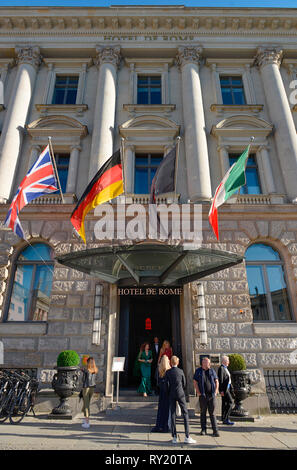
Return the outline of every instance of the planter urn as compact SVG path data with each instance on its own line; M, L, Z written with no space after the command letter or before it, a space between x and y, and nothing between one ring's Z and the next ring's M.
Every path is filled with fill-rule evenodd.
M236 417L246 417L249 413L242 406L242 401L246 399L249 396L251 388L251 384L249 371L245 370L238 371L232 371L231 376L234 393L234 407L231 412L231 416Z
M53 378L52 383L52 387L60 399L60 403L51 411L51 416L60 417L67 417L71 418L72 411L69 405L68 400L73 394L77 389L79 378L78 374L79 368L76 366L65 366L61 367L56 367L57 371Z

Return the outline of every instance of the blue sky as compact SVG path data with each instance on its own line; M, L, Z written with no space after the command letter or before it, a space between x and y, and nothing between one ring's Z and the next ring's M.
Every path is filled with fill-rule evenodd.
M89 7L118 5L184 5L190 7L194 6L199 7L261 7L259 8L268 7L296 8L297 4L296 0L169 0L171 1L162 0L157 2L152 0L85 0L83 3L82 0L4 0L0 0L0 6L79 6Z

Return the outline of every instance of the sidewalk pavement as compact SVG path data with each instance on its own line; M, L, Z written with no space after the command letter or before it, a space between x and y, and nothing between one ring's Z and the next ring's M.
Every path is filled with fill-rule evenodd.
M107 415L105 412L95 412L91 418L91 426L88 430L81 427L82 419L81 414L71 420L51 420L44 414L38 414L34 418L30 413L19 425L11 425L8 421L0 425L0 450L120 450L149 451L156 450L160 451L169 450L174 451L179 449L185 451L190 450L290 450L297 449L297 415L269 415L253 422L238 422L233 426L227 426L219 423L220 437L213 437L208 422L208 429L209 435L200 436L200 421L199 416L190 418L190 434L198 443L194 445L184 445L184 430L182 418L177 418L178 444L172 444L170 434L160 434L149 432L155 423L156 411L133 409L124 410L120 413L116 412Z

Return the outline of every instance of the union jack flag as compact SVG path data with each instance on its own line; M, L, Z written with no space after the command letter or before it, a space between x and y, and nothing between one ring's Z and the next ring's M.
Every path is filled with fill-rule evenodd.
M12 202L6 217L4 224L9 227L21 238L25 239L25 235L19 220L19 213L23 207L36 198L41 196L58 190L55 174L50 155L49 144L43 151L38 158L22 181Z

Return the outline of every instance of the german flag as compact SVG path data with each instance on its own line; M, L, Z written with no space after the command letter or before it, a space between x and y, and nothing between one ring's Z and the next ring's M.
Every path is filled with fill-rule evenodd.
M71 220L72 224L86 244L84 221L87 214L91 209L118 196L124 191L123 184L123 177L120 150L118 150L104 163L87 187L77 204L71 216Z

